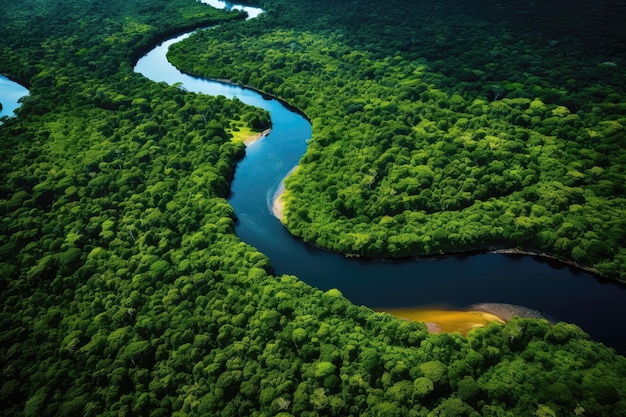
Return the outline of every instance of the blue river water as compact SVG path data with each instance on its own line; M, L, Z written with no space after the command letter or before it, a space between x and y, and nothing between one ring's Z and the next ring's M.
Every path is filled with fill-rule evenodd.
M19 99L27 95L28 95L28 89L4 76L0 76L0 104L2 104L2 109L0 109L0 118L5 117L11 117L15 115L14 112L20 105Z
M238 219L235 231L243 241L254 246L268 257L277 274L290 274L319 289L337 288L353 303L379 309L421 306L464 309L475 303L507 303L528 307L559 320L577 324L595 339L615 348L622 353L626 352L626 287L597 279L592 275L560 264L548 262L528 256L495 254L454 255L436 258L393 261L349 258L317 248L293 237L272 214L271 209L274 195L282 179L299 161L311 136L311 126L305 117L277 100L239 86L193 77L180 72L167 61L166 54L169 46L191 35L185 34L161 43L138 61L134 70L150 79L179 85L192 92L226 96L269 111L272 119L272 129L269 135L247 147L245 157L237 166L229 200ZM261 12L252 8L251 17Z

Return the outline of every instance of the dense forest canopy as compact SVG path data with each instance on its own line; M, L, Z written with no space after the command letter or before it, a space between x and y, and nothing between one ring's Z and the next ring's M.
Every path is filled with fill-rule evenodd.
M269 2L266 7L277 12L250 24L243 30L233 25L178 45L170 55L174 62L192 73L228 78L263 89L301 108L313 121L314 137L297 171L286 181L286 225L292 233L327 249L354 255L393 257L445 253L497 247L515 247L544 252L589 268L609 277L626 280L625 97L626 38L619 27L626 10L614 2L568 3L566 11L551 1L539 4L448 1L430 2L340 2L323 0L314 2Z
M318 206L325 195L342 194L342 203L323 216L347 210L381 210L368 203L383 186L391 187L410 204L426 180L433 190L421 211L391 211L384 216L390 235L406 238L391 226L411 227L413 215L444 220L441 203L454 215L475 206L469 201L453 199L443 181L444 166L458 182L469 169L498 179L485 190L476 185L463 192L493 194L493 212L513 210L507 200L529 192L537 203L506 215L537 228L536 209L550 222L560 213L576 245L605 239L598 251L618 270L621 248L568 215L577 212L581 222L603 223L619 234L622 187L610 175L621 176L618 143L623 97L612 92L621 78L611 64L590 67L589 90L579 90L580 98L593 96L596 70L606 82L590 110L547 97L552 85L538 79L536 97L527 98L516 80L497 80L502 92L481 80L489 68L459 67L457 73L441 74L442 44L459 29L478 30L466 45L480 43L479 19L457 20L456 30L435 19L444 32L430 40L432 55L424 49L402 48L415 38L401 3L380 10L376 19L340 15L355 5L342 2L267 2L265 17L244 24L241 13L216 11L191 0L73 1L3 0L0 18L0 72L29 85L30 94L16 116L0 126L0 286L1 414L8 416L218 415L267 416L483 416L626 415L626 359L588 337L575 325L522 318L461 334L427 334L424 324L404 321L351 304L335 289L323 293L290 276L274 276L267 258L235 237L233 212L225 199L235 163L244 154L243 144L232 141L233 131L267 127L268 115L234 100L190 94L174 86L151 82L132 71L132 62L157 40L186 28L224 21L220 29L200 34L176 60L194 71L258 85L309 111L317 134L290 187L289 198L298 199L308 188L306 173L331 167L346 178L313 195ZM335 169L355 155L363 159L363 170ZM592 130L583 142L569 138L570 127ZM597 168L579 165L570 152L599 161ZM578 173L563 181L563 163ZM380 214L353 214L365 224ZM307 213L291 209L288 224ZM462 161L451 157L464 148L468 153ZM555 137L542 131L549 118ZM477 196L482 211L491 200ZM585 181L595 174L597 190ZM354 188L354 202L343 186ZM446 248L459 244L452 235ZM466 129L468 137L451 133ZM585 218L588 210L601 217ZM454 95L454 85L466 85ZM598 117L588 121L588 110Z

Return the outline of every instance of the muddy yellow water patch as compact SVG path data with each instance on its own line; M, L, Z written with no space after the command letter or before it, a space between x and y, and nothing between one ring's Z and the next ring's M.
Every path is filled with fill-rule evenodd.
M423 322L426 323L430 332L459 332L465 336L472 328L482 327L492 322L505 323L505 321L496 315L491 313L479 311L460 311L436 309L429 309L415 308L413 309L385 309L384 311L396 317L407 320Z

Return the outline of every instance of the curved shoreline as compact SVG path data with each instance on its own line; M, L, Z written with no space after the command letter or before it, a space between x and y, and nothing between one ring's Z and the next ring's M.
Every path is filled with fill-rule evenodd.
M586 266L579 264L574 261L562 259L548 253L516 248L502 248L500 249L487 250L486 253L502 254L521 255L529 256L546 259L552 261L587 272L599 278L610 280L617 283L624 284L624 282L618 279L602 276L596 268Z
M494 315L506 322L511 321L514 317L538 319L544 319L551 323L557 322L552 318L534 309L514 304L502 303L480 303L469 306L468 311L482 312Z
M473 329L484 327L492 323L504 324L510 321L498 315L488 311L476 310L463 310L439 308L417 307L416 308L382 309L377 311L387 313L399 319L424 323L429 333L451 333L458 332L465 336Z
M286 192L284 181L299 167L296 165L281 179L275 192L273 196L271 210L273 216L277 218L285 226L284 215L285 203L284 196Z
M29 90L29 86L27 82L25 80L21 80L12 76L2 73L0 73L0 77L3 77L10 81L15 83L19 85L28 90Z
M425 324L429 333L458 332L465 336L470 330L486 326L492 323L506 324L516 317L549 321L547 322L554 325L557 321L550 317L543 314L539 311L515 304L499 303L481 303L472 305L467 309L450 309L437 307L433 308L426 307L382 309L376 311L384 312L404 320L421 322Z
M266 179L267 184L263 183L263 192L257 192L261 189L250 190L240 189L232 194L246 197L239 197L238 204L248 204L248 202L254 202L254 208L249 206L249 212L243 211L241 216L237 216L240 220L239 225L240 230L237 234L242 240L255 246L259 245L259 249L270 257L271 262L274 263L272 256L283 256L288 253L287 259L276 259L281 269L280 273L292 274L297 276L303 281L310 285L320 288L325 288L329 285L335 286L338 284L334 282L329 284L330 279L328 278L336 275L338 271L346 276L349 285L353 285L355 280L363 280L361 286L355 291L353 302L364 305L375 306L380 306L388 303L388 305L414 305L425 306L432 305L432 302L445 304L449 302L453 305L468 306L474 303L482 301L486 299L482 297L478 299L471 297L466 301L460 300L468 297L460 296L453 296L454 301L450 301L450 298L434 297L428 294L431 290L425 292L424 296L419 296L415 298L411 298L407 297L408 293L402 293L406 288L400 288L394 291L401 291L396 294L399 302L392 300L387 297L386 302L384 296L375 290L373 293L366 291L361 287L367 282L372 282L374 278L384 277L386 273L383 266L387 264L392 264L400 270L401 279L405 279L410 273L412 277L414 272L405 272L411 264L411 261L431 260L437 263L446 258L450 259L450 262L456 265L466 261L464 257L471 254L498 253L500 250L504 254L508 253L514 256L518 253L525 255L533 255L533 252L524 251L524 253L520 253L518 248L508 248L496 245L480 248L472 248L462 252L456 252L438 253L430 255L414 256L410 256L403 258L369 258L365 257L361 260L348 260L348 262L341 261L341 258L348 258L349 256L335 251L331 251L306 241L291 234L287 229L284 224L278 224L272 219L264 219L253 217L259 213L263 213L263 217L267 217L268 211L273 212L269 217L284 218L285 213L284 208L284 181L293 171L283 174L285 171L281 169L281 174L276 175L268 181ZM550 305L545 303L545 296L535 297L531 298L534 300L538 299L538 302L532 302L528 300L518 300L518 297L510 297L506 294L509 290L507 289L499 290L495 293L490 293L489 288L485 288L483 294L491 294L486 297L487 300L501 301L514 300L518 303L524 305L532 305L551 314L563 320L579 323L574 319L568 319L568 315L561 317L558 313L551 310ZM310 120L303 111L290 105L284 101L260 90L249 86L244 86L237 84L230 80L192 76L189 78L199 78L206 79L213 82L235 86L241 88L245 88L262 96L262 98L273 98L285 108L291 110L301 116L309 122L309 132L303 141L307 141L311 138L310 125ZM275 150L267 151L265 147L270 141L264 141L251 150L250 154L258 155L262 156L261 160L263 164L271 163L275 163L276 159L274 154ZM439 292L436 294L445 294L450 288L438 283L439 280L435 279L425 285ZM468 259L470 271L474 271L477 265L485 263L491 264L492 262L486 257L484 261L477 257L472 259ZM324 261L328 258L331 262L328 265L324 264L314 268L315 272L308 270L308 266L303 266L307 261L315 262ZM423 273L430 273L433 278L440 272L431 267L428 263L420 263L423 268ZM520 285L527 285L526 279L521 282L517 274L513 274L516 281L512 281L510 285L502 285L508 289L511 285L515 288ZM285 244L292 244L294 239L302 243L302 248L298 244L288 247L279 247L269 242L285 242ZM277 123L273 128L272 138L281 131L283 117L290 119L286 115L275 121L281 120L281 123ZM260 168L250 169L250 163L239 166L245 166L244 172L256 179L255 171ZM294 170L298 167L297 163L302 154L300 153L297 160L292 159L293 155L290 153L289 162L284 165L286 167L295 165ZM501 280L508 273L504 271L490 277ZM496 256L493 262L495 268L501 269L501 260ZM265 229L260 227L263 222L268 222L269 229ZM375 260L382 261L373 263L370 270L368 260ZM253 197L249 198L248 195L255 195L258 194L264 194L261 198ZM267 209L259 211L258 206L263 203ZM512 262L516 262L512 257L507 261L503 261L508 265ZM554 261L564 265L568 265L555 257ZM314 247L327 254L322 254L312 248ZM460 275L461 270L457 270L453 275ZM576 271L570 270L569 275L575 274ZM191 74L185 72L184 76L190 76ZM306 151L306 143L303 143L304 147L304 151ZM257 102L257 107L261 107L265 108L264 105L259 106ZM270 233L278 233L275 237ZM257 149L264 149L258 153ZM533 271L538 268L532 266ZM459 284L466 285L465 281ZM446 278L459 279L446 276ZM273 210L275 205L278 210ZM280 175L284 176L280 181ZM287 200L291 199L287 194ZM232 205L232 199L228 201ZM283 234L290 237L282 237ZM528 256L524 256L525 259L529 259ZM587 331L592 330L588 326ZM523 265L528 265L525 261ZM492 294L502 294L495 296ZM299 256L305 256L301 259ZM557 276L563 274L557 273ZM392 288L395 285L391 283ZM549 268L546 264L545 268ZM277 183L280 183L277 188ZM409 262L402 262L404 260Z
M505 247L494 249L494 245L487 248L470 249L465 251L453 252L447 252L439 254L423 255L415 255L408 258L429 258L433 257L481 253L486 254L522 255L545 259L565 266L570 267L592 274L596 279L607 280L618 285L626 285L626 283L618 279L602 276L596 268L582 265L570 260L565 260L541 251L536 251L511 247ZM282 224L286 226L284 218L285 200L284 202L283 195L286 191L284 184L285 179L298 167L296 165L281 181L274 195L272 207L272 213ZM342 254L347 257L354 255Z
M30 95L30 90L26 84L15 78L4 74L0 74L0 94L3 101L0 104L0 118L4 119L5 118L10 119L17 115L15 112L23 105L22 100ZM3 121L0 121L0 125L2 125Z
M271 130L271 128L269 128L265 130L248 138L243 140L243 143L246 147L249 146L255 142L262 139L270 134Z
M552 261L587 272L593 275L597 278L610 280L619 284L626 284L626 283L615 278L602 276L596 268L585 266L570 260L565 260L550 254L512 247L506 247L495 249L491 246L489 247L457 252L447 252L439 254L423 255L415 255L410 258L429 258L435 256L448 256L458 254L470 254L474 253L523 255L541 258ZM300 115L310 122L309 118L304 111L292 105L283 99L279 97L272 95L256 87L246 84L238 84L230 79L210 78L198 74L190 73L186 73L193 77L205 78L222 83L231 85L251 90L259 94L265 98L275 99L285 107L290 110ZM275 193L274 193L270 210L273 216L279 220L286 227L284 218L285 202L283 197L286 191L284 184L285 179L294 172L299 166L297 165L290 170L280 182ZM243 142L246 147L268 135L272 129L270 128L259 134L247 139ZM195 27L194 30L202 30L215 26L215 24L209 26ZM343 254L345 256L353 256L355 255ZM326 249L315 244L315 246Z
M282 179L277 189L278 197L273 198L273 203L271 209L272 214L285 226L284 218L284 214L285 200L284 202L285 187Z
M272 213L281 223L285 224L284 217L284 210L285 202L283 197L286 191L285 187L284 182L287 177L286 175L280 182L276 191L273 196ZM291 170L288 175L293 171Z
M288 102L280 97L268 93L256 87L246 84L241 84L229 79L208 77L207 76L185 71L184 73L192 77L204 79L249 90L257 93L265 99L270 99L275 100L285 107L288 110L301 116L310 123L311 120L304 111L297 107L292 105ZM197 28L196 30L200 30L209 29L214 26ZM163 41L177 37L173 36Z

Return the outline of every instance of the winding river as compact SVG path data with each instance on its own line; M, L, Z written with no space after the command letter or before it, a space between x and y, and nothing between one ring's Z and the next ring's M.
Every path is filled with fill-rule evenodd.
M189 91L234 98L269 111L272 119L272 129L269 135L247 147L245 158L238 163L229 199L238 219L235 231L243 241L252 245L269 257L277 274L291 274L320 289L338 288L351 302L379 309L418 306L432 306L463 309L473 304L487 302L518 304L536 310L555 319L578 324L595 339L626 353L626 287L598 280L590 274L559 264L551 263L528 256L496 254L480 254L400 261L355 259L324 251L294 238L271 213L273 198L282 178L296 165L306 149L307 141L311 136L311 125L303 116L272 98L238 86L197 78L182 73L166 61L166 53L169 46L188 37L190 32L161 43L137 62L135 70L150 79L171 84L178 83ZM215 7L233 7L230 3L202 1ZM262 10L244 7L252 18Z

